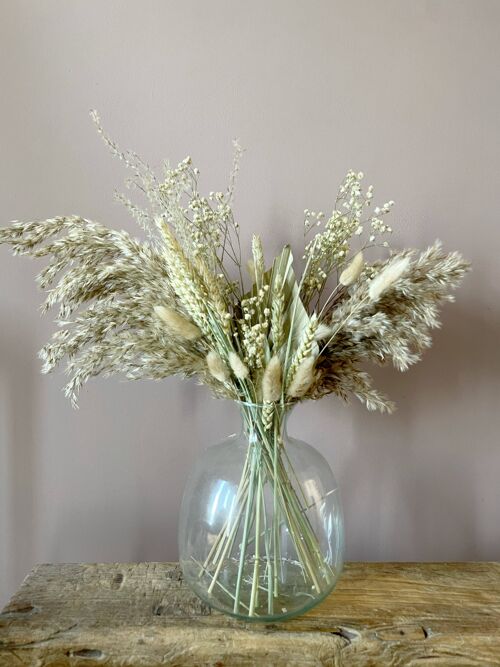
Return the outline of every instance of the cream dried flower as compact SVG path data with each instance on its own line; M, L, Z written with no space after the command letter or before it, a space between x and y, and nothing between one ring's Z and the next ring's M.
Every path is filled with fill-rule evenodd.
M279 287L274 290L273 299L271 307L271 329L270 333L274 352L280 349L284 343L284 296L282 287Z
M228 358L229 364L236 378L240 380L245 380L249 374L249 370L247 366L241 359L237 353L233 351L229 351Z
M374 278L370 284L368 292L369 299L373 302L376 302L386 290L400 279L408 270L410 265L410 261L408 257L396 258L391 262Z
M226 364L221 357L217 352L212 350L207 354L206 359L207 366L210 373L214 378L220 382L224 383L229 379L230 375L229 370Z
M274 402L279 400L281 396L282 382L281 383L282 373L281 363L278 356L274 355L267 364L262 379L262 396L264 402Z
M351 262L344 270L341 274L339 278L339 283L344 286L347 287L353 284L357 280L361 273L363 269L364 265L364 257L362 251L359 251L355 256Z
M316 314L313 313L304 329L302 337L294 356L290 364L286 378L286 385L291 386L301 364L307 357L311 356L312 352L317 349L317 345L315 341L315 337L319 322Z
M155 306L154 310L156 314L167 326L170 331L175 335L190 341L200 338L202 334L199 328L192 322L173 309L165 306Z
M314 335L314 340L319 341L328 339L332 334L332 327L327 325L324 323L320 323L318 326Z
M260 288L262 286L265 269L264 257L262 243L260 236L254 235L252 239L253 270L254 269L256 285Z
M299 365L287 390L287 395L292 398L300 398L304 396L313 383L314 379L314 369L316 358L311 355L303 360Z

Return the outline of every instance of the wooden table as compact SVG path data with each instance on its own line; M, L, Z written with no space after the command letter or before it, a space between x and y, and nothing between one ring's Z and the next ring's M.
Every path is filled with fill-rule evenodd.
M268 665L275 667L345 665L473 666L500 665L500 563L348 563L336 590L327 600L306 615L286 622L261 625L243 623L214 612L191 593L184 584L179 566L174 563L142 563L138 564L52 564L36 566L0 616L0 666L33 665L38 667L89 666L94 665L147 667L171 665L193 666Z

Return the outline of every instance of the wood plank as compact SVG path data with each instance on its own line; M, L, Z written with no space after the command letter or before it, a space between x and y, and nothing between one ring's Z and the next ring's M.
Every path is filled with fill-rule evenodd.
M500 563L348 563L336 590L321 605L299 618L272 624L244 623L214 612L191 593L184 583L178 565L174 563L150 563L128 564L111 563L107 564L48 564L35 567L0 616L0 666L29 665L48 667L108 665L133 666L257 665L294 666L428 665L475 666L500 665Z

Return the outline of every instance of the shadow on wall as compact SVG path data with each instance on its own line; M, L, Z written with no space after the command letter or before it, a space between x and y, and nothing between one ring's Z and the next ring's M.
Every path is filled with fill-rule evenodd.
M475 479L476 466L500 465L500 454L497 439L500 423L498 406L500 367L498 344L500 337L500 318L494 319L487 305L476 304L474 311L466 311L456 305L446 311L442 333L435 332L433 348L425 353L422 361L403 375L393 370L376 372L376 385L397 401L398 409L391 417L371 415L354 419L354 448L342 475L351 482L343 491L347 522L358 527L355 543L350 543L350 558L387 560L387 544L398 553L401 560L495 560L500 552L500 529L492 536L490 522L488 531L480 532L485 489ZM478 386L490 387L488 403L479 407L468 399ZM490 437L477 441L478 425L490 423ZM492 514L489 520L494 522L498 499L487 498L486 507ZM370 521L359 520L364 514Z
M11 594L34 563L34 536L35 520L34 515L36 468L35 390L34 378L39 372L31 339L19 332L28 332L30 327L20 327L18 321L14 329L9 327L9 318L5 317L0 328L0 606Z

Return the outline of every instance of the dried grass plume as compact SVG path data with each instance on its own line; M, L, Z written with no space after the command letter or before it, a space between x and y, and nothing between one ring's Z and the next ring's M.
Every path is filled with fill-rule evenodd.
M303 397L311 386L314 380L314 368L316 360L314 356L309 356L300 363L294 376L287 390L287 395L292 398L299 398Z
M391 262L374 278L369 287L369 297L372 302L376 302L384 292L405 274L409 267L410 262L408 257L403 257L401 258L397 258Z
M230 351L228 357L229 364L236 378L240 380L244 380L248 377L249 373L249 369L242 361L238 354L233 351Z
M230 375L229 370L227 366L218 353L212 350L207 354L206 359L208 369L210 373L214 378L220 382L224 383L228 380Z
M41 310L55 309L56 332L40 352L43 372L50 372L65 360L69 379L64 392L75 406L83 384L97 375L123 374L128 379L161 379L170 375L195 376L218 396L253 403L276 403L287 396L293 400L318 399L330 393L345 400L354 395L370 409L390 411L394 404L372 387L365 364L392 364L398 371L406 371L432 343L432 330L438 326L441 304L451 300L469 266L458 252L446 253L438 241L423 252L391 249L387 238L393 229L386 223L394 202L373 206L373 187L364 188L362 172L348 171L341 185L332 210L328 215L305 209L304 271L297 277L291 248L286 245L266 268L262 239L255 234L244 257L233 209L234 188L242 150L236 142L229 186L206 195L199 191L198 172L190 157L155 174L134 152L122 150L103 130L97 113L91 113L99 133L109 150L130 172L126 183L143 198L134 202L125 194L116 195L141 228L142 239L79 216L60 216L39 221L14 222L0 230L0 244L9 244L15 254L47 259L37 279L46 296ZM372 247L389 248L388 258L370 262L368 255ZM267 406L266 427L271 427L278 411ZM247 263L250 279L243 274Z
M278 356L274 355L268 363L265 369L262 380L262 393L264 402L274 402L279 400L281 396L282 384L281 380L282 376L281 362Z
M339 278L339 283L346 287L351 285L357 280L361 273L363 269L364 265L364 257L362 252L360 250L354 257L350 264L344 269Z
M178 336L187 340L195 340L201 337L201 331L196 325L171 308L164 306L155 306L154 311L162 321L166 324L168 328L173 334Z

